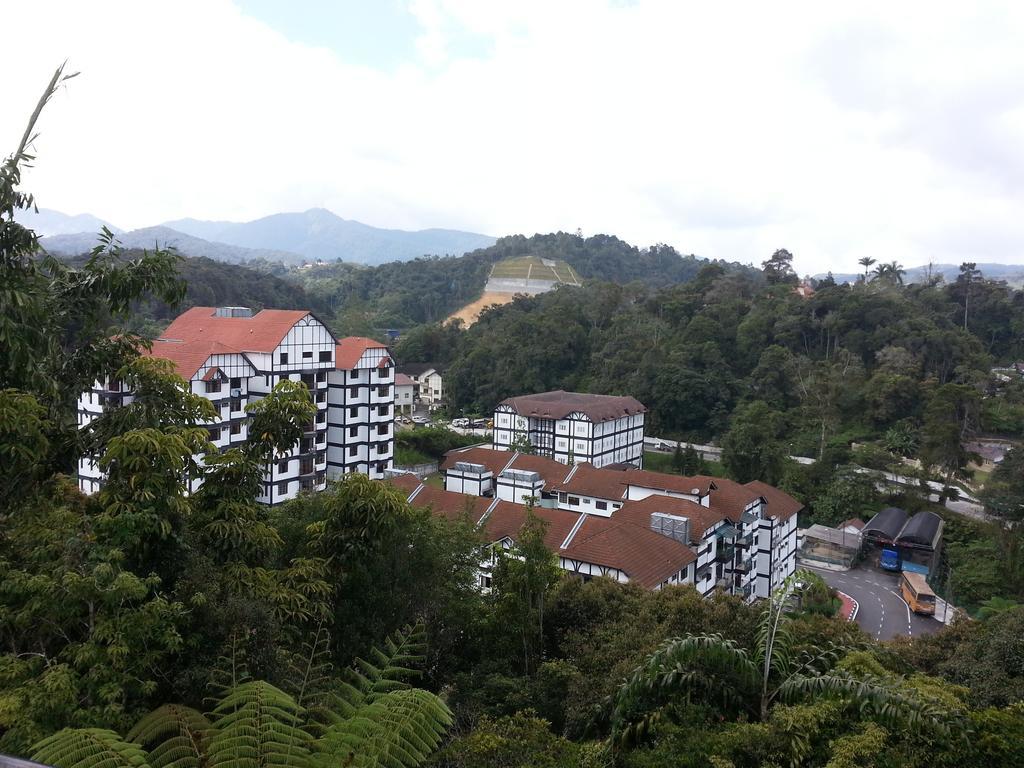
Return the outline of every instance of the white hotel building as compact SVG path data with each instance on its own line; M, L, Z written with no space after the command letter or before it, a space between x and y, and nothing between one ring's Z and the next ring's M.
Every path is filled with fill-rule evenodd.
M493 447L498 450L513 450L517 445L530 444L536 454L565 464L587 462L598 468L611 464L628 464L638 468L642 466L644 441L644 415L647 409L636 398L575 393L560 390L545 393L508 398L496 407L493 419Z
M219 416L207 425L213 445L222 450L247 440L246 405L265 396L281 380L301 381L308 387L318 410L293 448L267 464L261 502L273 505L295 498L302 491L324 490L327 480L355 470L379 479L393 463L393 365L385 346L371 339L349 338L338 340L312 313L302 310L265 310L255 313L244 307L193 307L173 321L145 355L171 360L177 373L190 384L192 392L211 400ZM131 402L132 394L110 377L79 397L79 427L84 426L106 409ZM93 457L81 457L78 470L79 489L88 494L100 489L104 478ZM191 477L190 491L202 481Z

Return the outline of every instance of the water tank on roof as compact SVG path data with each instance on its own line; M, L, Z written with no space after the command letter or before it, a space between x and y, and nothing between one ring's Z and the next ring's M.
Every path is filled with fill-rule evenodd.
M656 512L651 514L650 521L651 530L685 544L689 544L689 518L663 513Z
M511 480L517 484L534 485L542 484L544 482L538 472L514 469L507 469L501 473L500 477Z
M471 474L483 474L487 471L485 465L475 463L459 461L455 463L453 468L454 470Z
M216 308L214 316L218 317L239 318L249 318L253 316L252 308L240 306L225 306Z

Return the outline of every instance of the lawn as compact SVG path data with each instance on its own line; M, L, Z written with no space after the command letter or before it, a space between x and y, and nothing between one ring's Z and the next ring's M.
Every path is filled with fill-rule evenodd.
M552 265L545 265L540 257L534 256L525 256L506 260L497 263L492 267L491 277L497 278L532 279L554 281L571 284L581 284L580 279L571 266L561 260L548 260Z

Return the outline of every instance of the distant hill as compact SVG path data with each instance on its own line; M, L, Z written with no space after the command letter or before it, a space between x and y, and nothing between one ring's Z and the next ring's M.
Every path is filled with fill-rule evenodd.
M164 226L203 239L245 248L262 248L298 254L300 260L342 261L371 265L395 261L405 261L425 255L459 255L494 244L495 238L481 234L442 229L411 231L378 228L340 217L325 209L315 208L301 213L281 213L242 223L188 219L166 222ZM295 263L295 257L287 261Z
M29 210L15 210L15 221L36 232L39 236L68 235L83 233L98 233L104 225L113 232L118 233L123 230L90 214L69 215L50 209L41 208L36 212Z
M189 235L164 226L156 226L119 233L116 239L127 249L153 249L158 243L160 247L173 246L183 255L210 259L237 264L256 259L295 262L303 259L296 254L261 248L245 248L207 240ZM97 243L97 230L74 234L62 234L42 238L41 242L44 248L55 255L74 256L89 252Z
M654 288L689 281L710 263L731 271L746 271L750 267L681 254L670 246L658 245L642 249L609 235L597 235L585 238L566 232L529 236L518 235L500 238L493 246L476 250L459 257L419 258L411 261L387 263L373 268L331 263L302 270L291 269L282 276L302 283L308 294L339 308L363 308L376 328L407 328L422 323L438 322L482 298L494 265L503 262L518 269L515 275L521 277L523 265L545 259L570 268L576 281L597 280L625 284L638 281Z
M992 263L977 263L977 267L982 273L984 277L993 280L1003 280L1012 286L1019 287L1024 286L1024 264L1012 265ZM946 282L953 282L959 273L959 265L945 264L935 264L930 267L933 275L941 275ZM904 278L905 282L909 283L926 282L929 266L924 266L907 268ZM833 277L837 283L853 283L864 273L833 273ZM812 277L820 280L826 276L823 272Z

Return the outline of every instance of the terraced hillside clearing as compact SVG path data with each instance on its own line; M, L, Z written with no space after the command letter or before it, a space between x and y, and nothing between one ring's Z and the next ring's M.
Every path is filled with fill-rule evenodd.
M571 266L564 261L550 259L534 256L524 256L516 258L504 260L493 265L489 279L510 279L548 281L573 285L581 285L581 281Z
M570 265L564 261L533 256L523 256L498 262L492 266L482 296L451 315L449 319L460 318L467 327L476 322L486 307L510 303L519 294L534 295L549 291L561 284L579 286L583 283Z

